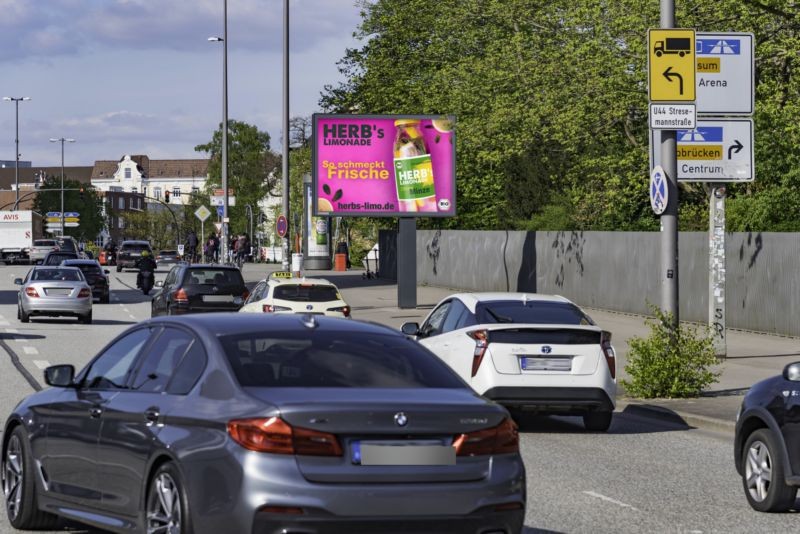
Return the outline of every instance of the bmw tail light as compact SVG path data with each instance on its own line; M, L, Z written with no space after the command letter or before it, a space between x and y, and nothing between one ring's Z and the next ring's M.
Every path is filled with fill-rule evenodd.
M189 302L188 296L184 289L180 288L173 293L173 298L176 303L183 303L185 304Z
M25 291L26 295L30 297L37 298L40 296L34 287L29 287L25 289Z
M350 317L351 310L349 306L341 306L343 307L338 307L330 308L329 311L338 312L342 313L345 317Z
M475 340L475 345L471 372L471 376L474 377L477 373L489 344L488 335L488 331L484 330L477 330L466 333L469 336Z
M476 456L519 452L519 442L518 427L510 418L506 418L498 426L456 436L453 443L457 456Z
M77 298L87 298L91 296L91 290L88 288L82 288L77 296Z
M615 353L611 343L611 333L603 330L601 338L601 348L607 364L612 379L615 379L616 373L616 362Z
M277 454L323 456L342 456L343 452L336 437L332 434L306 429L293 427L278 417L232 420L227 425L228 433L235 442L249 450Z

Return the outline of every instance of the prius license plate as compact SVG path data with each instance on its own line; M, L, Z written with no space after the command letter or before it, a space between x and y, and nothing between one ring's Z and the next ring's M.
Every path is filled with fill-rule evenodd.
M567 372L571 371L572 361L572 356L556 357L545 357L523 356L521 358L521 367L523 370L538 371L558 371Z

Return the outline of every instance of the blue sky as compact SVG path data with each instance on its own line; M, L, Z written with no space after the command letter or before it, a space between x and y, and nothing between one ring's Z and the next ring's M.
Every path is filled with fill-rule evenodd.
M64 160L66 166L91 165L97 160L119 159L126 154L146 154L155 160L206 157L193 146L208 142L222 118L222 43L207 42L209 36L223 36L223 0L0 0L0 96L31 97L30 101L19 103L20 159L32 161L34 166L61 165L60 143L49 143L49 138L76 138L76 143L66 145ZM228 0L228 118L247 122L272 135L272 149L280 152L282 114L283 0ZM307 116L318 110L319 96L325 85L343 81L336 64L348 48L360 44L352 37L361 19L354 0L290 0L290 116ZM14 160L15 107L12 102L0 102L0 159Z

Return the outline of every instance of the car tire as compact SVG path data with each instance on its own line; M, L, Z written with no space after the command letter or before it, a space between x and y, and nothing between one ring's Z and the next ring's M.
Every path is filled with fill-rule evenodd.
M157 469L149 483L146 501L146 531L160 531L169 525L169 532L177 532L183 534L192 532L188 500L180 474L174 463L168 461ZM175 503L170 510L166 510L166 503Z
M110 302L110 293L103 296L100 301L103 304L109 304Z
M118 265L116 267L116 272L118 273L122 271L122 266Z
M585 428L590 431L597 432L603 432L607 431L611 424L613 416L613 412L603 410L590 412L583 415L583 420Z
M92 322L92 311L91 311L87 314L79 317L80 322L84 324L91 324Z
M22 426L17 426L12 432L3 454L2 463L2 484L7 516L11 524L15 529L28 530L54 529L59 523L59 517L39 510L37 502L37 496L35 488L34 465L26 433Z
M784 512L790 509L795 501L797 491L796 487L786 485L785 481L786 469L774 434L768 429L762 429L755 430L747 439L742 454L742 479L745 495L751 507L759 512Z
M25 312L19 304L18 307L18 317L21 323L29 323L30 319L30 315Z

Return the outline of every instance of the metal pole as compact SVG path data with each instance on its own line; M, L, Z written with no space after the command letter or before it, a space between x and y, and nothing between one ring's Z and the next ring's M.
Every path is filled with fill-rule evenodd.
M65 139L61 138L61 197L61 235L63 238L65 231L64 204L64 145Z
M289 98L289 0L284 0L283 57L283 140L282 185L283 192L282 207L283 214L288 222L290 219L289 188ZM289 270L289 231L283 239L282 249L283 253L282 264L282 268L285 272Z
M672 316L672 326L677 327L679 323L679 287L678 264L678 211L679 201L678 197L677 174L676 130L662 130L661 135L661 155L662 167L666 174L668 204L660 219L661 225L662 298L662 310ZM661 28L675 28L675 9L674 0L660 0L660 20Z
M18 115L18 111L19 99L14 99L15 103L16 130L15 137L15 201L14 210L16 211L18 207L19 199L19 182L18 178L19 160L19 136Z
M725 206L726 188L724 184L710 184L709 239L709 324L712 328L715 353L718 357L726 357L727 353L726 338L726 301L725 297L726 281L725 226Z
M224 20L223 43L223 114L222 137L222 167L221 171L222 177L223 198L222 245L221 250L223 254L223 258L227 258L228 234L228 201L227 151L228 147L227 136L228 130L228 109L227 86L227 47L228 43L227 24L227 0L224 0Z

